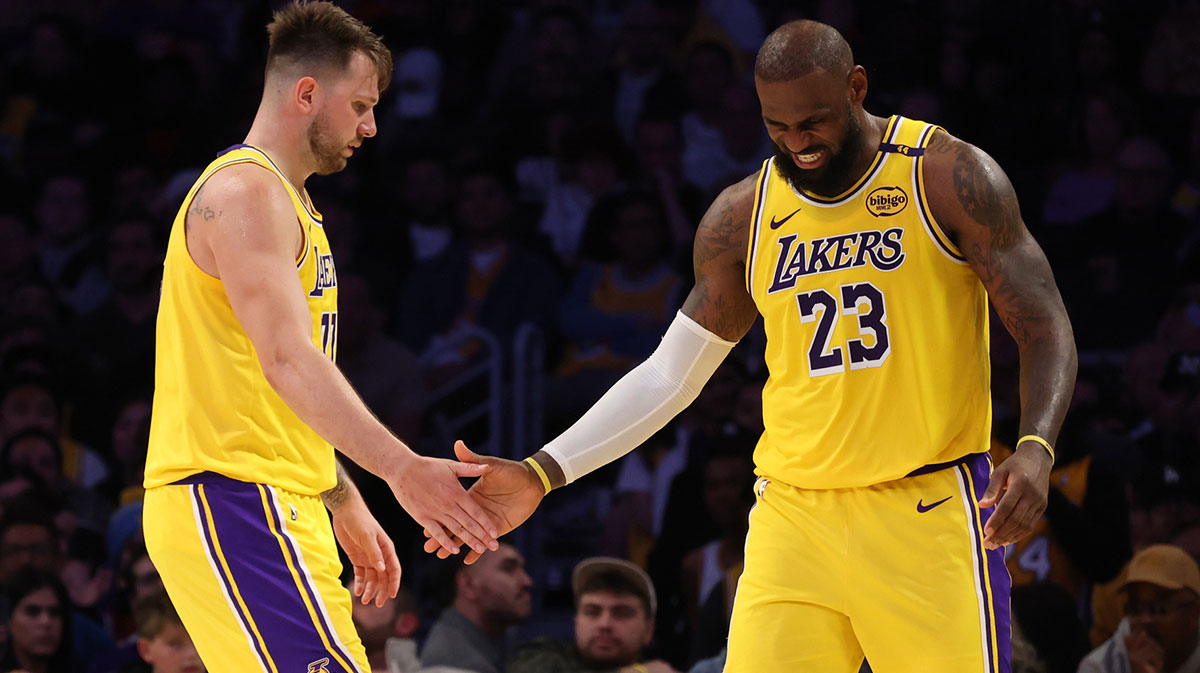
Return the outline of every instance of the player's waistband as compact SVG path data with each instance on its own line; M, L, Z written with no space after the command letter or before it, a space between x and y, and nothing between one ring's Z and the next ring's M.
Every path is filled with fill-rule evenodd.
M188 476L170 483L169 485L194 485L198 484L235 486L240 485L254 485L250 482L235 479L219 473L211 471L203 471Z
M925 465L905 475L905 478L923 475L949 468L975 460L987 455L987 452L970 453L951 461Z

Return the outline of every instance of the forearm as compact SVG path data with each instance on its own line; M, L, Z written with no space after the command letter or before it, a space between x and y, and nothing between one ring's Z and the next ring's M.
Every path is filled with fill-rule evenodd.
M413 453L386 429L370 411L335 364L313 347L303 344L287 357L278 357L262 366L270 384L297 417L350 459L370 472L382 477L395 471L397 465Z
M537 454L535 460L546 470L545 460L552 461L559 470L556 476L546 469L552 487L562 485L621 457L641 444L691 403L734 345L710 332L680 312L668 330L660 345L650 357L623 377L579 420Z
M1070 326L1065 314L1042 322L1044 328L1040 332L1019 340L1021 413L1019 427L1019 436L1034 435L1041 437L1051 444L1055 444L1074 390L1077 367L1077 354Z
M337 482L334 487L320 494L323 502L330 512L336 512L348 503L362 502L361 495L339 460L336 464L336 470Z

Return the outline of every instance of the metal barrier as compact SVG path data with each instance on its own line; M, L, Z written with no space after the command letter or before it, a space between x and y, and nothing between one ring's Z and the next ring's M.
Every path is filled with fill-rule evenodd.
M472 447L477 452L493 455L500 454L503 401L501 393L503 366L503 352L497 337L488 330L475 326L463 326L446 345L454 348L473 340L479 341L484 355L461 372L430 392L427 408L433 410L432 419L442 446L449 446L461 433L463 429L486 417L488 432L484 445ZM460 409L436 409L439 403L457 393L464 393L471 388L476 380L483 376L487 378L487 393L483 400Z

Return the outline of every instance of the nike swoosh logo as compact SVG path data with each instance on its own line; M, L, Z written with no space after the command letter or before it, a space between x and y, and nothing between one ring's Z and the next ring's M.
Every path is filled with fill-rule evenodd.
M793 216L801 210L798 208L790 214L781 220L775 220L773 215L770 225L770 227L772 230L776 229L784 224L788 220Z
M925 506L922 500L919 500L916 508L919 513L924 513L946 502L952 498L952 495L943 499Z

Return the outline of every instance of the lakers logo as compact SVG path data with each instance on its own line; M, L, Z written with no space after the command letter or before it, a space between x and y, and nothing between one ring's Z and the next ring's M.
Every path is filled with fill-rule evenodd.
M328 657L313 662L308 665L307 673L329 673L327 666L330 662Z
M910 200L904 190L899 187L880 187L869 193L866 199L866 208L874 217L884 217L896 215L904 209Z

